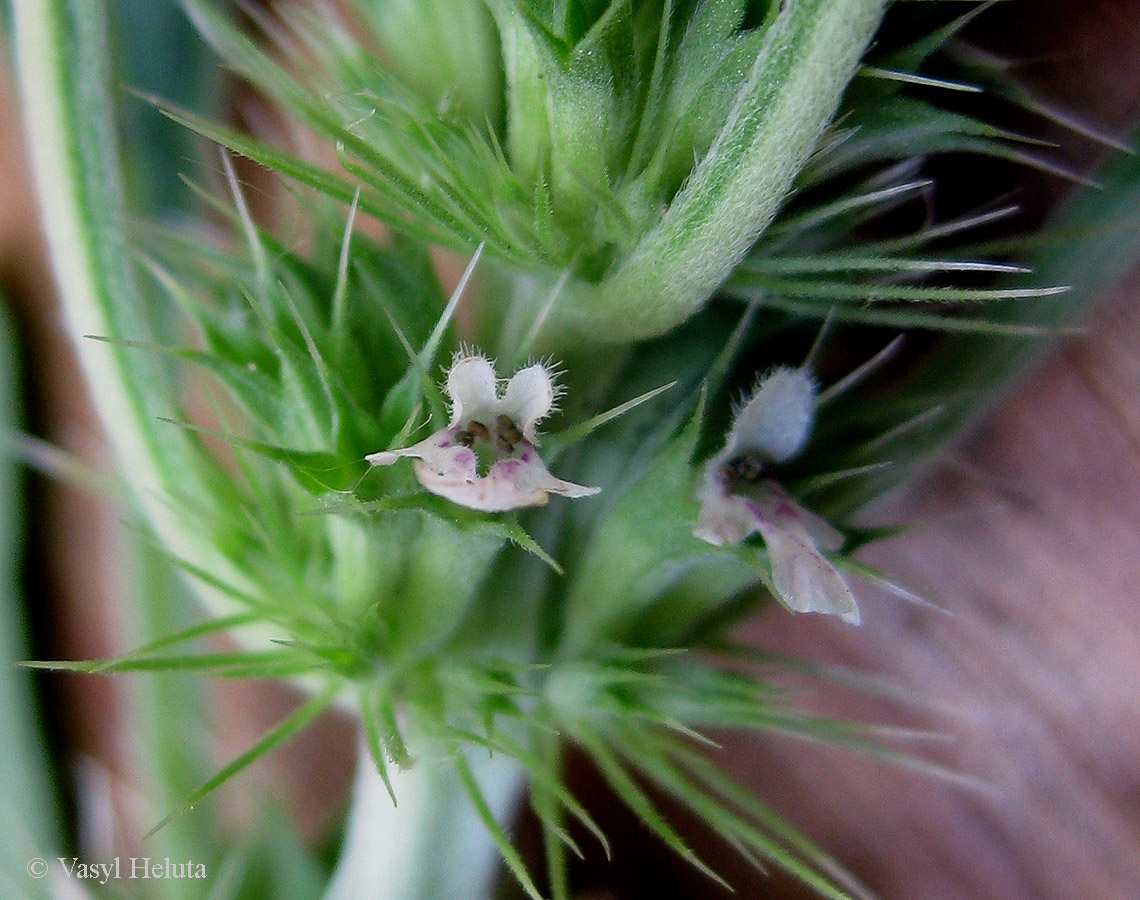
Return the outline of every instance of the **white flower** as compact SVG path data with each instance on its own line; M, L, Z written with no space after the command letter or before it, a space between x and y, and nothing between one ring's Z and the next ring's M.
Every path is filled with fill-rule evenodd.
M852 624L859 624L859 613L854 597L839 573L818 548L835 550L842 544L842 536L822 519L800 506L770 474L772 467L796 457L806 442L814 417L815 384L803 369L778 368L761 380L749 401L738 411L724 448L707 463L700 495L702 503L694 535L716 546L738 544L758 532L768 549L775 595L794 612L817 612L833 614Z
M370 454L365 459L372 465L387 466L404 457L412 458L414 475L424 488L459 505L488 513L546 504L550 492L574 498L596 494L600 488L586 487L556 478L546 468L536 449L536 425L552 411L558 391L546 366L535 363L514 373L501 397L498 392L498 380L492 363L483 356L468 353L457 356L447 374L444 388L451 402L450 424L414 446ZM480 475L481 461L486 471Z

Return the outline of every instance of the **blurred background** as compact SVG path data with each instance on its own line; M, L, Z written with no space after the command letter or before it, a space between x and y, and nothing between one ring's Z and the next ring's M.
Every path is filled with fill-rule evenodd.
M932 753L990 785L972 792L832 749L772 741L728 742L717 759L762 794L886 898L1140 898L1140 276L1133 275L1088 312L1084 332L1063 339L906 494L890 500L890 515L924 523L906 536L875 546L867 559L926 591L953 615L930 612L859 589L866 624L857 631L771 609L748 624L749 638L766 646L880 674L918 698L906 719L951 736ZM181 676L29 676L4 666L0 681L0 842L12 843L4 829L42 829L60 849L104 859L136 848L155 819L151 793L157 770L187 784L254 742L297 702L288 688L260 683L205 683ZM98 658L129 650L139 615L187 619L192 600L134 534L130 509L106 494L30 473L7 454L0 459L0 650L8 659ZM333 857L352 773L356 737L353 722L331 713L239 777L180 824L192 845L234 870L235 896L315 897ZM5 64L0 87L0 429L24 431L64 449L98 472L113 472L58 310L30 187L15 86ZM124 89L138 88L240 123L250 114L250 98L219 73L172 0L110 0L125 154L135 208L149 216L179 219L196 208L178 173L213 169L216 158ZM1140 0L1007 0L981 14L963 37L969 45L1008 60L1014 79L1039 99L1108 134L1128 137L1140 116ZM584 898L722 896L625 815L586 768L578 766L573 777L616 845L614 863L593 859L574 874ZM998 197L1025 207L1019 226L1044 220L1073 184L1006 164L972 158L933 161L940 196L967 209ZM1042 118L1002 108L1000 124L1058 141L1058 152L1076 171L1094 172L1108 150ZM797 886L760 877L715 847L708 856L748 896L796 896ZM899 709L822 692L810 699L820 710L893 719ZM182 721L156 718L155 692L177 692ZM146 890L205 898L205 887L164 885ZM540 856L525 821L515 829L525 849ZM271 183L254 205L273 215ZM239 862L225 852L235 841L250 849ZM26 886L21 863L9 884Z

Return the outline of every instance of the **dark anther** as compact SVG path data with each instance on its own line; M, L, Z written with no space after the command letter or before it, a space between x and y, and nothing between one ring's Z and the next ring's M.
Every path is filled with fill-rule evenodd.
M477 421L471 421L465 429L460 430L457 434L457 439L462 445L471 448L477 439L486 442L490 440L490 433L486 426Z
M523 440L523 435L517 426L508 416L500 415L497 420L497 441L499 449L504 453L509 454L513 453L516 444Z
M754 454L745 454L734 458L724 464L721 471L726 480L733 482L747 484L755 484L765 475L767 470L763 460Z

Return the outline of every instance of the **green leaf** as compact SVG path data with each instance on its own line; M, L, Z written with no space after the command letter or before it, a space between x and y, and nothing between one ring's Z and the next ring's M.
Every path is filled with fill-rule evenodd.
M740 270L756 275L798 275L824 273L930 274L951 272L1026 273L1026 268L1015 264L961 259L925 259L887 256L861 255L857 247L847 251L818 253L811 256L754 256L745 261Z
M771 295L763 297L763 305L799 315L822 320L832 317L836 320L871 325L878 325L901 329L913 328L953 333L1002 336L1021 340L1057 336L1066 332L1062 327L1014 321L993 314L988 318L982 318L938 311L912 311L890 307L866 307L841 304L826 300Z
M36 660L24 662L23 666L31 669L99 674L121 672L140 672L201 670L214 677L275 677L302 672L312 667L312 662L294 651L231 651L224 653L209 653L186 655L145 655L132 654L107 660L55 661Z
M654 132L657 142L654 158L648 162L645 178L651 183L656 183L660 202L667 202L692 168L694 159L704 156L729 117L740 85L740 73L749 69L763 49L765 27L740 32L747 4L741 0L707 0L698 5L684 26L684 32L669 61L665 95L655 116L647 115L642 125L645 133ZM647 114L653 111L647 104Z
M481 820L493 839L508 868L524 890L534 900L543 900L542 895L533 881L520 854L511 843L509 838L496 820L465 759L459 753L453 762L461 784Z
M933 56L941 50L979 15L992 5L994 0L987 2L980 2L973 8L942 26L923 34L918 38L902 46L874 56L874 63L879 66L910 72L916 72Z
M747 296L758 291L768 291L783 297L842 302L859 301L868 303L885 302L932 303L976 303L1007 300L1018 300L1056 296L1069 290L1068 286L1043 286L1008 288L969 288L848 282L820 279L791 279L759 274L746 268L738 271L727 288L731 292Z
M699 433L699 416L659 452L640 478L607 509L595 526L573 574L565 608L562 641L563 651L573 657L602 641L621 640L634 620L654 601L678 567L690 565L701 558L718 555L713 548L691 535L700 510L695 495L695 474L691 463Z
M627 93L638 88L629 57L637 46L631 34L632 10L629 0L614 0L581 40L568 45L557 38L535 17L510 0L491 0L489 5L501 35L508 87L507 149L512 165L529 188L549 178L553 204L562 218L585 219L593 209L595 195L610 193L610 175L623 158L631 122L632 100Z
M904 97L893 97L890 102L858 105L849 111L843 122L844 126L853 130L853 134L807 166L802 181L810 185L860 166L885 161L914 158L925 154L958 152L985 155L1010 161L1082 183L1083 177L1029 147L1048 145L1027 136L1003 130L970 116L941 109L925 102Z
M505 540L501 534L488 532L478 517L455 519L448 519L431 512L399 513L400 516L415 518L401 538L403 556L392 560L397 564L398 590L382 611L388 626L392 644L411 656L433 650L458 627L483 577Z
M207 60L206 50L176 3L150 0L120 0L108 6L112 34L125 38L115 41L116 82L165 95L189 107L198 107L209 102L209 93L217 84ZM122 113L126 130L133 135L125 150L128 185L134 206L165 212L185 205L188 198L177 175L191 152L187 132L158 115L153 109L125 103Z
M633 357L625 377L633 383L656 380L653 367L668 359L667 371L685 375L692 361L689 397L669 403L658 402L639 416L635 413L615 431L611 425L588 470L595 482L610 485L602 496L605 505L584 524L564 602L556 609L566 652L574 654L600 642L621 641L656 647L687 643L694 625L756 578L753 571L729 550L714 547L692 536L698 517L702 467L695 457L708 451L700 443L709 439L704 399L710 388L723 396L723 378L753 319L751 312L713 324L703 315L680 332L644 349L644 358ZM699 363L685 357L706 340ZM706 380L693 385L696 376Z
M637 247L592 291L575 292L553 310L549 333L567 333L578 340L615 342L646 337L664 332L700 308L773 218L838 105L840 97L882 15L884 4L878 0L808 0L784 5L766 32L764 43L734 101L733 111L711 148L673 200L664 218L642 238Z
M276 726L259 741L220 770L186 798L180 807L169 814L145 834L144 839L152 836L171 822L193 808L195 804L208 795L219 786L297 732L326 708L340 690L340 685L334 685L326 688L299 707Z
M16 465L9 455L0 448L0 623L0 700L0 776L0 816L6 824L9 837L0 848L0 867L12 875L12 888L28 900L47 900L50 893L37 882L23 876L29 860L37 857L51 859L61 845L60 821L47 748L41 729L32 679L13 664L28 655L25 615L17 568L23 544L21 505L22 491ZM6 304L0 301L0 436L17 426L17 386L20 382Z
M643 393L627 401L547 438L544 444L546 458L551 461L557 457L559 450L582 440L607 423L624 415L676 386L678 382L674 381Z
M732 889L720 876L700 859L655 807L646 794L628 773L617 756L609 749L603 739L591 730L576 723L573 732L575 740L583 746L609 786L646 827L676 853L716 883L727 889Z
M404 0L353 0L378 40L394 70L434 108L446 104L448 111L476 122L488 121L497 124L502 114L502 65L493 22L482 0L460 0L443 5Z
M318 191L321 195L350 204L357 195L358 185L346 179L332 175L323 169L247 136L241 132L219 125L208 119L155 98L164 115L187 128L235 153ZM359 207L377 220L423 239L461 249L466 245L450 239L445 235L399 216L372 190L362 190L358 201Z
M15 6L16 50L24 108L33 112L28 116L28 138L45 230L67 321L101 420L114 425L107 430L121 470L151 522L167 544L203 568L226 572L229 568L209 541L185 528L177 515L160 499L180 490L191 493L202 489L203 467L197 446L183 433L155 425L174 392L167 372L150 356L78 339L83 334L100 334L122 339L153 340L153 307L136 280L127 246L121 177L116 141L103 7L97 0L46 0Z
M585 828L599 843L607 859L612 857L610 844L601 828L584 807L560 780L558 742L554 734L537 736L540 744L544 745L545 756L540 756L525 749L523 745L503 733L497 733L491 739L471 734L463 735L464 739L498 753L504 753L519 761L525 769L532 793L542 793L545 805L554 804L550 809L552 820L558 817L552 810L559 807L563 808Z
M1066 284L1070 288L1061 302L1051 298L1031 299L990 307L983 327L955 327L955 317L942 319L937 326L951 332L905 378L892 386L892 404L878 424L882 434L907 425L919 409L932 407L932 396L945 396L948 384L955 389L937 418L909 429L890 445L889 454L898 464L843 483L842 489L823 492L821 499L842 514L908 478L929 453L976 416L989 397L1048 346L1045 341L1026 341L1020 336L1034 333L1052 338L1070 332L1073 321L1140 258L1140 231L1134 211L1140 206L1140 160L1134 155L1114 157L1096 177L1102 189L1085 189L1076 194L1045 229L1065 235L1065 239L1033 245L1018 260L1034 273L1005 279L999 287L1021 288L1031 284ZM858 312L859 319L881 318L887 324L898 324L895 310ZM780 307L807 311L800 301L780 301ZM865 464L873 460L850 457L839 465ZM849 439L838 433L830 438L836 446ZM920 400L919 405L902 403L907 397Z
M362 722L369 753L380 777L392 801L393 808L398 805L397 800L388 771L388 765L387 758L389 754L382 736L377 713L374 702L369 696L369 692L363 692L360 706Z
M562 567L518 522L505 519L499 520L487 520L483 527L488 532L505 538L542 561L557 575L563 575L564 571Z
M823 896L837 900L849 900L853 896L868 898L873 896L848 872L775 813L715 769L713 763L673 741L659 740L632 733L626 746L627 753L644 776L698 813L707 824L731 843L752 849L763 858L788 872ZM678 756L688 764L688 771L672 763L670 755ZM752 821L736 813L725 801L743 809Z

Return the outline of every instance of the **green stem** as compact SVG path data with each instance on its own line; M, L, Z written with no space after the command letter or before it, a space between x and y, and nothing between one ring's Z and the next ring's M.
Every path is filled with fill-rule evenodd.
M452 762L422 755L407 769L388 768L398 808L393 803L366 750L360 756L348 827L338 864L323 900L482 900L490 896L500 852L467 797ZM523 770L513 758L479 752L466 757L470 770L495 819L502 823L510 817L523 786Z
M658 335L698 311L776 215L799 172L837 110L840 99L882 17L886 0L791 0L770 27L766 42L739 94L729 120L657 226L647 233L626 261L598 285L576 285L554 309L546 334L619 343Z

